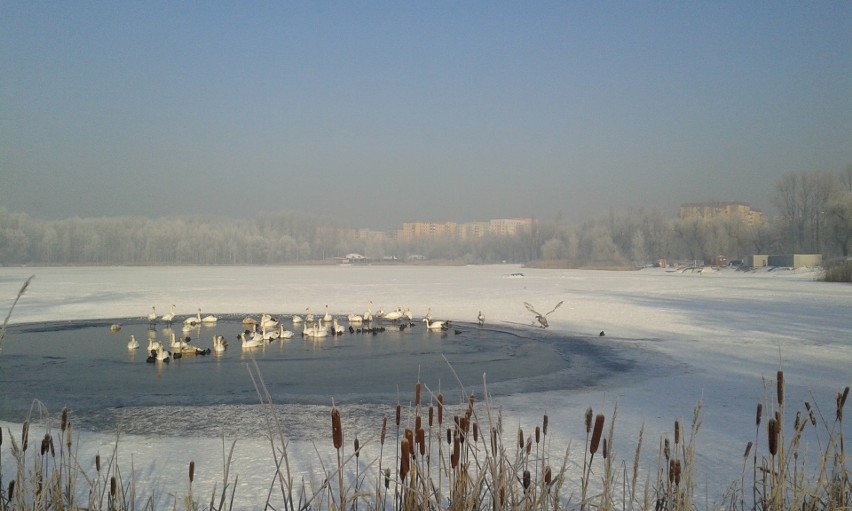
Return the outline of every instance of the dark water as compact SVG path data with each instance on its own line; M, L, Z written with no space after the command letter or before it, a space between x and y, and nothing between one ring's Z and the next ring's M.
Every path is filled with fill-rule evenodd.
M310 428L313 412L325 414L333 398L353 414L413 401L415 383L422 382L424 404L440 389L448 403L461 401L466 393L482 394L484 372L489 393L496 396L588 387L600 384L612 376L639 370L636 355L591 339L559 337L539 328L486 328L460 323L444 333L428 331L422 323L395 333L330 335L318 341L305 340L291 324L284 325L297 332L293 339L273 342L262 348L243 350L236 336L242 330L241 317L220 317L219 323L183 332L180 323L171 326L178 337L190 335L192 344L204 349L211 347L214 334L224 335L229 341L229 349L221 355L188 356L165 363L146 363L146 341L151 335L168 347L171 331L160 324L153 328L139 319L120 319L16 325L9 328L0 359L0 420L22 422L37 398L55 415L64 407L71 409L78 423L95 430L111 429L121 421L123 430L133 432L164 430L169 433L193 435L235 427L241 430L264 427L257 411L260 402L257 386L265 388L272 402ZM127 342L132 333L140 343L140 350L128 351ZM110 332L110 324L122 324L119 333Z

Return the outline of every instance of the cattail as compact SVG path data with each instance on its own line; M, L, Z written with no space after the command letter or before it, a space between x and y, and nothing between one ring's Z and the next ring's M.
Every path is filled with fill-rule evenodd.
M419 382L416 384L415 391L415 402L416 406L420 406L421 402L421 385Z
M440 392L437 396L438 408L438 426L442 425L443 420L443 396Z
M49 443L50 453L51 457L55 457L55 455L54 444L53 439L51 435L49 438Z
M520 427L518 430L518 444L519 448L523 449L524 447L524 436L523 431Z
M396 408L396 413L395 417L396 425L399 426L401 421L401 405L397 403Z
M384 417L381 430L380 439L380 445L384 445L385 442L386 432L387 419L388 418Z
M756 414L756 426L760 426L762 415L762 403L758 403L757 405Z
M591 430L592 426L592 419L593 415L592 408L588 407L585 413L585 425L586 433L589 434Z
M608 446L606 438L603 438L602 453L603 458L606 459L608 455L608 451L607 446Z
M779 370L777 373L777 401L779 406L783 405L783 399L784 395L783 392L784 384L783 371Z
M844 406L846 401L849 394L850 388L849 386L846 386L842 394L841 403L840 403L842 408Z
M804 425L801 420L801 412L797 411L794 422L794 430L798 431L802 430Z
M668 438L664 438L664 455L667 461L668 459L669 461L671 454L670 443Z
M473 425L473 436L474 442L478 442L479 434L479 432L478 423L474 422Z
M528 490L531 483L531 475L529 470L524 470L523 475L523 486L525 490Z
M536 426L535 431L535 443L538 444L540 443L540 436L541 430L539 426Z
M804 402L809 415L809 419L813 426L816 426L816 420L815 415L808 402Z
M404 432L404 438L408 440L411 451L410 451L412 455L414 454L414 450L415 440L413 431L410 429L406 428Z
M681 478L681 465L680 460L673 460L674 462L674 481L675 485L679 485Z
M2 446L2 438L3 440L2 432L2 428L0 428L0 446Z
M542 431L545 436L547 435L548 425L548 416L546 413L543 417Z
M390 468L386 468L385 470L384 477L384 484L386 489L390 488L389 487L390 479Z
M430 405L428 411L428 423L430 427L430 429L433 425L433 421L434 409L432 405Z
M401 442L400 474L400 479L404 480L406 477L410 467L411 448L408 438L403 438Z
M545 468L544 475L544 480L545 484L549 487L551 483L552 477L552 473L551 468L552 467L548 466Z
M492 452L496 454L498 445L497 444L497 432L496 428L491 427L491 442Z
M189 478L191 484L194 480L195 465L194 461L191 461L189 465Z
M354 440L354 449L356 458L358 458L360 455L360 446L358 438L357 439L357 435Z
M113 475L110 480L110 494L113 499L116 495L117 486L116 479Z
M67 407L66 407L62 409L61 418L61 432L65 432L67 426L68 412Z
M40 452L42 456L46 454L49 450L50 446L50 435L46 433L42 440L41 444L41 448Z
M333 445L338 450L342 448L343 442L343 433L341 421L340 414L337 408L333 407L331 412Z
M452 430L449 428L447 428L447 441L448 445L452 444Z
M72 444L72 426L70 422L69 422L67 426L66 435L66 445L70 451L70 449Z
M422 428L422 417L419 415L417 415L415 419L415 430L418 430Z
M466 417L462 417L459 424L460 440L463 444L465 440L469 429L470 420Z
M11 480L9 483L8 487L7 496L10 502L12 500L14 496L15 484L15 480Z
M678 420L676 420L674 424L674 441L675 445L679 445L680 433L680 424Z
M421 456L425 456L425 447L426 449L425 440L425 430L421 428L417 430L416 435L416 441L419 447L419 451Z
M842 395L841 393L837 393L836 398L836 419L838 422L842 421L842 404L841 404L843 400Z
M95 458L96 471L99 472L100 472L101 466L100 460L100 456L98 453Z
M455 434L453 441L453 452L451 458L451 465L454 469L458 467L460 456L460 439L458 434Z
M748 457L753 444L751 441L749 441L746 446L745 451L743 455L744 459Z
M675 469L675 460L673 459L669 461L669 472L668 474L670 483L674 483Z
M771 455L775 456L777 454L778 440L778 422L774 419L770 419L767 424L768 434L768 445Z
M22 426L22 449L24 452L27 450L28 442L28 432L29 426L28 421L24 421L23 425Z
M604 424L604 414L598 414L595 418L595 422L590 445L589 450L590 454L595 454L598 448L601 438L602 431Z

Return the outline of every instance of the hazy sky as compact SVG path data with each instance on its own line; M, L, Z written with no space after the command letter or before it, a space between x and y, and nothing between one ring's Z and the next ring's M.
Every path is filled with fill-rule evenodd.
M776 181L786 173L807 170L839 171L852 164L852 2L655 2L118 2L40 2L0 1L0 207L44 219L84 216L203 214L242 216L283 209L341 218L354 227L391 228L410 220L461 221L521 216L581 218L615 209L654 207L674 216L681 202L713 200L745 201L768 210Z

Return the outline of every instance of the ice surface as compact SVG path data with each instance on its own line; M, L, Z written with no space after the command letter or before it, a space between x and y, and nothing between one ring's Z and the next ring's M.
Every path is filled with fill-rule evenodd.
M798 409L805 400L823 405L825 413L833 413L834 395L852 382L852 285L817 282L813 272L720 272L685 274L656 269L628 272L530 269L512 265L485 266L407 266L0 268L0 310L5 315L22 283L30 275L36 276L14 311L12 323L79 319L144 317L154 304L162 314L174 303L180 319L201 308L206 313L271 313L322 312L327 303L334 314L363 313L371 300L374 310L409 306L419 318L431 307L436 318L475 322L480 309L489 323L536 328L524 302L545 313L562 299L566 303L548 317L551 332L590 337L606 332L596 341L673 359L677 368L658 377L616 379L607 384L570 392L554 391L503 396L499 400L506 426L533 430L545 413L549 415L552 457L557 464L569 443L573 442L572 463L584 438L583 414L588 405L609 417L617 404L615 456L631 461L640 425L645 424L645 450L650 471L659 438L672 434L675 418L689 424L695 404L702 401L702 424L698 438L699 465L712 502L739 473L744 445L753 437L755 406L773 393L776 370L784 369L787 402ZM191 439L158 435L122 435L119 445L119 459L134 465L138 483L156 489L165 503L169 493L185 494L189 461L196 461L195 494L208 494L222 476L223 443L229 446L234 437ZM243 509L263 505L273 469L267 438L238 438L232 474L239 474L238 502ZM295 434L288 439L292 470L311 482L320 472L320 463L332 464L331 445L306 441ZM351 424L342 410L348 442L356 435L371 449L378 431L365 410L351 410ZM93 461L95 453L108 454L116 435L83 432L80 459ZM330 429L326 408L318 407L312 413L296 414L300 421L317 421L316 428ZM20 424L2 423L13 435L20 435ZM308 430L312 424L293 424L292 432ZM403 392L411 392L413 382L398 382ZM481 387L482 381L463 383Z

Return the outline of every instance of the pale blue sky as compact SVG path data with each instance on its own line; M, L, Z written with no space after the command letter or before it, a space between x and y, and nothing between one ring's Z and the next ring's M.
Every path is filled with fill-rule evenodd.
M784 173L808 170L839 171L852 164L852 2L77 2L0 1L0 207L46 219L80 216L203 214L242 216L283 209L341 218L353 226L387 229L412 220L461 221L520 216L581 218L615 209L654 207L674 216L681 202L735 199L769 210L775 184Z

